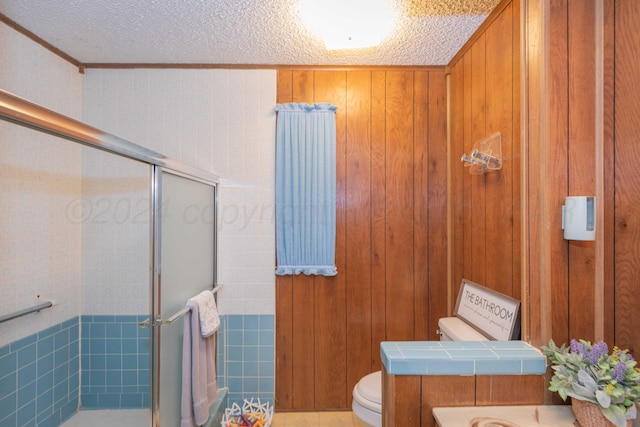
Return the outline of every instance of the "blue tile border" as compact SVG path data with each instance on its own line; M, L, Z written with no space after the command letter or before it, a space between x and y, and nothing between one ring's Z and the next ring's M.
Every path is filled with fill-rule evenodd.
M0 426L26 426L30 425L57 426L70 417L79 409L79 319L75 317L26 337L0 348Z
M522 341L426 341L420 342L381 342L381 354L382 362L387 372L392 375L504 375L508 374L527 375L543 375L546 371L546 359L539 350Z

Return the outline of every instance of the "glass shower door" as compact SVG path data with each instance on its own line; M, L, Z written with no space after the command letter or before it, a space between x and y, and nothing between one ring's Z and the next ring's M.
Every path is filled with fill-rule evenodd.
M159 380L154 386L154 426L171 427L180 425L180 411L182 374L182 354L184 319L182 315L187 300L206 289L212 289L216 281L216 240L215 236L216 204L216 184L203 182L156 167L155 184L162 203L155 205L156 219L155 266L154 301L156 350L154 360L155 378Z

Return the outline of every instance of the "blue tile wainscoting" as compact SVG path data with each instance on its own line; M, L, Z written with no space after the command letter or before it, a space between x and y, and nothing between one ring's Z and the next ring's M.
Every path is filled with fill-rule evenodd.
M81 401L83 409L128 409L149 407L150 375L150 329L139 327L139 323L148 318L148 315L82 315L81 320L82 325L81 332Z
M234 403L241 405L244 399L259 398L262 403L269 402L272 406L275 392L274 383L275 359L274 348L275 334L274 330L275 320L275 315L224 315L225 327L223 334L225 340L224 351L224 372L223 385L229 388L228 401L229 407Z
M217 346L216 351L217 355L216 366L217 384L219 389L222 388L227 387L226 380L226 373L225 369L226 363L225 351L226 331L227 316L220 315L220 324L219 328L217 332Z
M149 316L84 316L76 317L0 348L0 427L22 427L27 426L56 427L75 414L80 406L86 409L124 409L149 407L150 375L150 342L148 329L139 328L137 324ZM275 315L223 315L218 336L218 386L229 388L228 403L242 404L244 399L258 398L273 405L274 393L274 331Z
M542 375L546 372L546 357L537 349L525 342L519 341L440 341L412 342L381 342L381 356L382 362L388 374L393 375Z
M56 427L69 418L77 411L79 404L79 329L78 317L69 320L41 331L0 348L0 427L23 427L27 426Z

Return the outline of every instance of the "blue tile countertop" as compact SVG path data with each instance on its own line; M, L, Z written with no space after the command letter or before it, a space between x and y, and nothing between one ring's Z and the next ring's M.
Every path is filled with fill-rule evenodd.
M525 342L519 341L409 341L405 342L381 342L381 354L382 362L388 374L395 375L520 375L531 375L544 374L546 370L546 357L538 350Z

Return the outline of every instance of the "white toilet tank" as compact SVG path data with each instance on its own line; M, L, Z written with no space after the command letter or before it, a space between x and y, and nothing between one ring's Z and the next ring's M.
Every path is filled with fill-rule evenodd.
M486 341L490 339L479 332L457 317L449 317L445 318L440 318L438 322L440 341Z

